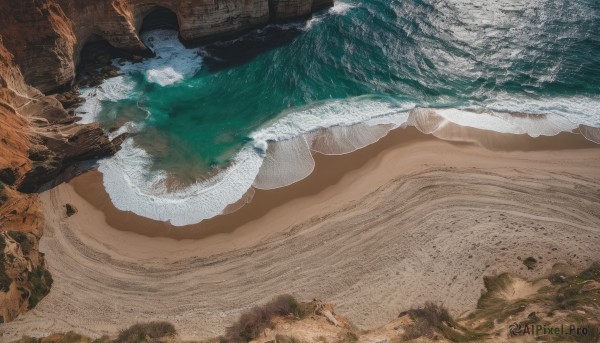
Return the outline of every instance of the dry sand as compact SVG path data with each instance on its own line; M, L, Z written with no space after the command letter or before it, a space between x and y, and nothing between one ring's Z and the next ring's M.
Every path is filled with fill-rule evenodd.
M42 195L48 223L41 244L55 281L52 291L34 310L0 327L5 342L24 334L39 335L71 330L94 336L113 333L133 323L154 320L173 321L184 339L200 339L219 335L244 309L286 292L306 301L315 297L332 302L338 312L349 317L359 327L372 329L395 318L399 311L431 301L443 302L456 315L473 309L483 287L482 276L507 271L531 279L547 273L556 261L580 267L600 258L600 149L580 136L568 134L538 138L469 130L469 140L479 136L486 149L478 145L440 141L410 128L396 130L378 143L352 154L340 156L317 156L315 172L307 179L288 187L272 191L257 191L251 203L235 213L186 228L175 228L114 209L102 187L100 173L89 172ZM532 255L540 261L536 269L529 272L519 260ZM63 205L73 203L80 212L66 219ZM455 131L463 131L448 126L446 138Z

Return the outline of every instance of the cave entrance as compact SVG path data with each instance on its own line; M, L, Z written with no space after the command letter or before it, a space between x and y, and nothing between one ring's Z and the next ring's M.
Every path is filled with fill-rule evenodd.
M171 29L179 31L179 22L176 13L169 9L161 6L155 6L143 17L142 24L140 32L148 30L159 29Z
M112 59L121 56L118 50L113 47L106 39L101 36L96 34L91 34L80 48L76 62L76 79L78 84L85 86L90 86L97 85L106 75L114 74L114 68L111 64Z

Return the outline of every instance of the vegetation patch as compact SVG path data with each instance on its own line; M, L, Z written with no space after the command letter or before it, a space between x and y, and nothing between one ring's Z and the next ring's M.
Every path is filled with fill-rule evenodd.
M65 212L68 218L69 217L70 217L77 213L78 211L75 206L69 203L68 202L65 206Z
M523 264L529 269L527 270L534 270L537 265L538 260L530 256L523 260Z
M275 298L264 306L256 306L247 311L242 314L237 322L226 330L226 340L233 342L248 342L256 338L267 328L272 327L272 319L277 316L287 316L292 315L298 318L302 318L315 309L309 309L310 304L300 304L290 295L282 295Z
M31 294L29 298L29 309L34 308L39 302L42 298L48 294L52 285L53 281L51 274L44 267L38 267L29 272L29 279L31 283L32 287Z
M277 334L275 338L275 343L303 343L300 339L296 338L296 337Z
M349 331L347 331L345 336L344 339L345 342L358 342L359 338L358 335L353 332Z
M531 325L546 327L557 327L574 325L578 328L586 328L586 334L574 335L541 334L541 335L532 334L534 339L549 342L600 342L600 335L598 331L600 314L600 263L594 263L587 269L576 275L569 275L563 272L556 272L548 277L549 285L538 288L536 292L518 298L504 297L514 291L515 283L523 285L523 281L505 274L495 277L485 277L485 283L487 291L479 300L477 310L460 323L493 334L499 335L506 334L507 327L515 322L521 328L531 327ZM544 282L541 280L530 284L532 285Z
M159 339L169 337L175 336L176 332L175 327L169 322L158 321L142 324L136 324L121 332L114 343L133 343L154 342Z
M405 328L404 340L411 340L423 337L435 339L437 333L454 342L464 342L481 340L487 336L487 334L471 331L460 325L454 320L445 307L429 302L427 302L423 308L412 309L408 311L413 323Z

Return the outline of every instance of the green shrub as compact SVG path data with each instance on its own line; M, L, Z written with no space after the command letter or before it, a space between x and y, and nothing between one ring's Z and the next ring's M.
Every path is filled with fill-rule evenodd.
M302 341L296 337L277 334L275 338L275 343L302 343Z
M349 330L346 334L345 341L352 342L357 342L359 339L359 337L354 333L350 331Z
M298 303L291 295L280 295L264 306L256 306L245 312L241 315L237 322L226 330L226 337L229 341L236 342L248 342L258 337L266 328L270 327L272 318L276 316L282 316L293 315L301 318L306 315L306 309L303 305Z
M471 332L457 323L451 316L445 307L429 302L427 302L423 308L415 309L411 309L409 313L414 322L405 328L404 340L410 340L422 337L427 337L432 338L437 331L452 342L464 342L477 340L481 340L485 335L477 332Z
M587 269L580 274L580 277L585 280L591 280L600 281L600 262L594 262L591 266L591 267Z
M172 323L156 321L158 322L153 322L141 324L136 324L120 332L120 333L114 343L139 343L158 339L173 336L177 333Z

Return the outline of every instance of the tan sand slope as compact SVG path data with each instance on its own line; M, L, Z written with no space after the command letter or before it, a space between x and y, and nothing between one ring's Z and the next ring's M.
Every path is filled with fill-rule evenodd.
M360 327L373 328L390 321L402 310L429 301L442 301L456 316L473 309L483 287L482 276L508 271L530 279L547 274L556 261L583 266L600 257L600 150L570 135L534 140L517 136L505 136L510 140L524 140L526 151L492 151L472 145L454 144L428 138L411 129L398 130L375 145L350 155L318 158L316 172L303 182L272 192L274 201L259 191L250 205L237 212L211 222L221 234L181 236L178 230L159 224L147 228L153 237L140 234L148 221L113 209L99 188L99 174L88 173L71 185L63 185L43 195L48 225L41 243L55 280L52 291L35 310L0 328L6 341L24 334L41 335L72 329L91 336L112 333L135 322L165 320L173 322L184 339L199 339L219 335L246 307L265 302L277 294L290 293L300 299L325 298ZM539 260L538 267L529 272L519 259L532 256ZM80 210L67 220L60 208L70 202ZM541 151L535 143L546 140L560 150ZM91 183L87 193L84 186L81 182Z

